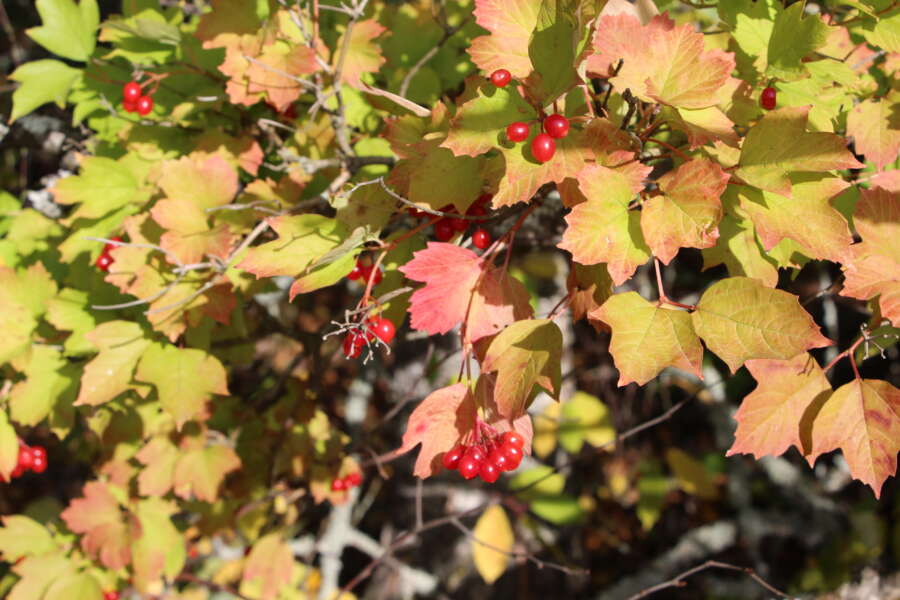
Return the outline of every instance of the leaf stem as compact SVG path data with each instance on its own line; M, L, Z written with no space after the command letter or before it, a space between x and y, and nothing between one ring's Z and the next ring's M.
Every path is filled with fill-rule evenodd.
M659 298L657 303L658 305L667 304L691 311L696 310L696 306L682 303L672 300L667 296L665 292L661 274L660 262L658 258L654 256L654 264Z

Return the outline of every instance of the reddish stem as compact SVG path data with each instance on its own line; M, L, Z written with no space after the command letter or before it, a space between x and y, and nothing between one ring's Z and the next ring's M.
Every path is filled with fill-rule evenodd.
M664 147L670 150L675 153L684 160L689 161L692 159L678 148L655 138L648 138L646 141L655 143Z
M859 380L861 377L853 355L857 347L867 339L865 334L858 339L846 350L840 353L836 356L823 368L823 372L827 372L838 362L845 357L849 358L856 379Z
M696 310L696 306L685 304L669 299L665 292L662 280L660 265L660 262L658 258L654 257L654 264L658 289L658 293L659 297L658 301L658 305L667 304L691 311Z

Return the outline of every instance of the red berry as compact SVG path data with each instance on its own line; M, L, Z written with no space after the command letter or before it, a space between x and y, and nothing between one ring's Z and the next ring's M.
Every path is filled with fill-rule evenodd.
M554 155L556 147L554 139L544 132L534 137L531 143L531 151L535 159L542 163L549 161Z
M46 450L40 446L31 447L32 459L32 465L31 467L32 471L39 474L44 472L47 467L47 459Z
M342 478L337 478L332 481L331 486L331 491L343 491L347 489L346 481Z
M467 454L460 459L458 466L458 470L463 477L468 480L474 478L479 474L481 467L481 463Z
M356 471L347 475L344 479L348 488L352 487L356 487L362 484L363 478L361 472Z
M11 473L10 477L14 479L19 477L23 474L25 470L21 465L17 465Z
M552 114L545 119L543 123L544 131L553 138L559 139L564 137L568 134L570 125L568 119L559 114Z
M111 591L107 591L103 593L103 599L106 600L119 600L120 595L118 591L112 590Z
M486 193L479 196L475 203L477 205L483 206L491 202L493 195L488 193Z
M104 247L104 252L109 253L110 251L119 247L119 245L114 243L106 243ZM109 238L111 242L123 242L123 238L120 236L116 236Z
M496 482L500 475L501 470L493 463L486 461L481 465L480 472L480 476L482 480L488 483L492 483Z
M776 106L776 89L770 86L765 88L762 92L760 96L760 104L763 108L767 110L773 110Z
M123 107L126 112L133 113L137 112L137 102L133 101L123 100Z
M34 459L31 449L23 444L24 445L20 445L19 450L17 462L17 467L27 470L32 468Z
M109 268L114 262L113 258L105 251L100 255L95 262L96 267L104 272L108 272Z
M500 451L506 458L508 462L504 469L510 471L517 469L523 457L523 450L513 445L504 444L500 447Z
M523 141L528 138L530 132L528 124L523 122L515 122L507 126L506 133L507 138L512 142L517 143Z
M346 277L350 280L357 280L361 278L363 274L364 267L357 261L353 269Z
M136 103L136 108L138 115L145 116L150 113L154 105L152 97L146 96L141 96Z
M347 359L348 358L355 358L359 357L365 344L365 336L359 333L351 333L346 335L343 341L343 351Z
M123 87L123 101L134 103L142 96L142 91L141 87L137 82L132 81L127 83Z
M391 320L383 317L380 317L375 319L372 325L375 334L380 340L386 344L389 344L394 339L395 333L395 326Z
M450 220L452 226L455 231L459 232L463 232L467 230L469 223L466 219L454 218Z
M435 222L434 229L435 237L442 242L447 242L455 235L455 231L452 225L448 219L443 219Z
M490 454L487 459L487 461L493 464L501 471L506 471L509 464L509 461L503 453L500 448L495 448Z
M491 236L486 230L482 229L477 229L472 235L472 242L474 246L478 248L483 250L487 248L491 243Z
M524 438L518 433L514 431L507 431L502 435L500 440L501 444L509 444L517 447L521 450L524 446Z
M476 462L481 463L486 459L486 454L484 450L479 446L470 446L467 450L464 457L469 457L473 458Z
M444 467L449 470L455 470L458 466L462 457L465 452L465 446L459 445L444 453L442 461Z
M508 70L504 69L499 69L490 74L490 81L497 87L505 87L511 80L511 74Z

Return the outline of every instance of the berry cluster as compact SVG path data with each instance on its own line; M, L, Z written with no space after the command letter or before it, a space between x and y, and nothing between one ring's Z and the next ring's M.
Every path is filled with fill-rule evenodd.
M11 479L19 477L29 470L39 474L44 472L47 467L47 456L45 448L41 446L30 447L22 442L20 442L17 463L17 465L11 473ZM2 475L0 475L0 481L5 481Z
M354 267L350 274L346 277L353 282L357 280L366 285L373 274L373 264L366 265L362 258L358 258ZM373 285L378 285L382 280L383 274L380 268L374 272Z
M343 343L343 351L346 358L355 358L359 357L364 347L377 339L386 344L390 344L394 337L396 331L395 326L391 320L383 317L375 317L364 322L357 328L348 333L344 338Z
M117 245L112 243L106 243L101 253L95 262L97 268L104 272L108 272L110 267L114 262L114 260L110 253L111 250L117 247ZM120 236L116 236L109 239L114 242L122 242L123 240Z
M442 242L448 242L458 233L464 233L469 228L469 220L460 218L444 217L434 223L435 238ZM486 217L487 213L486 206L492 198L492 194L482 194L469 208L466 212L467 217ZM479 227L472 233L472 242L474 246L483 250L491 244L491 235L483 228ZM409 207L408 212L413 218L422 219L432 218L429 213ZM441 208L439 212L454 213L455 209L451 204Z
M352 489L354 487L361 485L363 478L361 473L357 471L350 473L342 478L337 478L332 481L331 486L331 491L343 491Z
M154 103L151 95L145 95L140 84L134 81L130 81L124 85L122 90L123 98L123 107L128 112L135 112L144 117L152 111Z
M760 98L760 104L763 109L768 110L773 110L776 106L776 89L768 85L761 93Z
M556 148L555 139L561 139L567 136L570 128L570 124L567 118L559 114L552 114L543 119L543 132L532 138L531 147L532 154L539 162L544 163L550 160L554 156ZM511 142L516 143L524 141L530 134L530 126L524 122L514 122L506 127L506 136Z
M508 431L499 436L490 436L473 445L459 445L444 454L442 461L445 468L449 470L457 470L466 479L471 479L479 475L484 482L493 483L498 479L501 472L515 470L521 462L523 455L524 439L516 432Z

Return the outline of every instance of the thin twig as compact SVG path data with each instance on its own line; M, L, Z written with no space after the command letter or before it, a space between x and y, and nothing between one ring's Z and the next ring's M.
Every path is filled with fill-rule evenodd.
M628 598L628 600L638 600L662 590L674 587L682 587L686 584L685 579L693 575L702 571L714 568L742 572L748 576L768 591L784 598L790 598L787 594L776 588L764 580L756 573L754 569L713 560L708 560L702 564L694 567L683 572L669 580L645 589L638 593Z

